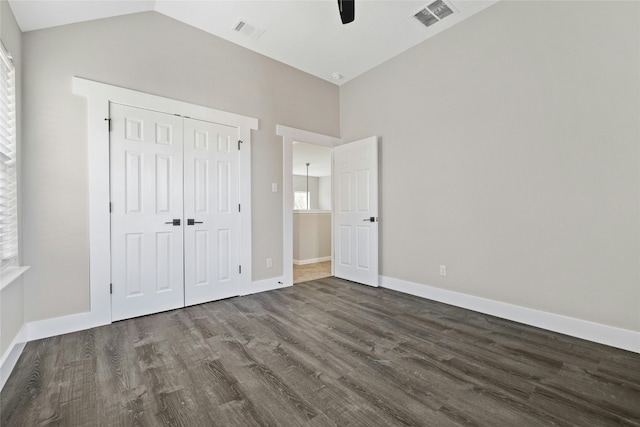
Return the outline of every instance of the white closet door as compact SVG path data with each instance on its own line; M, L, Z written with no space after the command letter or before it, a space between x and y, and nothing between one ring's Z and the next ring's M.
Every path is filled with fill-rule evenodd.
M334 267L335 276L348 280L372 286L378 286L378 161L377 138L372 137L341 145L334 148L334 240L335 244Z
M184 306L183 265L183 165L182 161L183 141L182 118L171 115L111 103L111 121L112 129L110 142L111 180L112 321L159 312Z
M184 198L185 220L185 304L190 305L239 295L240 281L240 237L238 128L190 119L184 119L184 171L185 187Z

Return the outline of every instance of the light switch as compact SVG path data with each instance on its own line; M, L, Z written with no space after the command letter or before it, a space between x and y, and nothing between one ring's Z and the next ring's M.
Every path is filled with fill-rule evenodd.
M278 188L277 183L272 183L272 192L276 193L278 190Z

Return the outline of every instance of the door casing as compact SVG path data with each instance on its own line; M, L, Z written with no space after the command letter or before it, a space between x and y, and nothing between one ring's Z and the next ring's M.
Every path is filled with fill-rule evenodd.
M332 148L340 143L340 139L320 134L281 125L276 125L276 135L283 137L283 183L282 187L283 197L283 285L288 286L293 285L293 181L292 177L293 173L292 161L293 145L294 141L302 142ZM333 258L333 240L332 242L332 260Z
M250 293L251 275L251 130L258 130L258 120L253 118L119 87L74 76L72 83L72 93L87 97L87 113L89 200L89 256L90 268L89 285L90 311L61 318L47 328L46 334L53 335L79 329L99 326L111 323L110 280L111 259L110 254L109 173L109 103L113 102L158 111L170 112L192 118L219 123L238 128L242 146L240 162L241 205L247 208L242 210L241 227L243 231L241 238L242 249L241 260L243 267L243 284L246 293Z
M290 287L293 283L293 181L292 177L293 173L292 161L293 157L293 145L295 141L318 145L333 149L335 147L342 144L342 139L282 125L276 125L276 135L283 137L283 183L282 187L283 195L283 284ZM334 260L335 256L334 222L332 212L332 261ZM332 262L332 269L331 273L334 274L334 262ZM332 210L335 205L333 202ZM334 193L331 197L335 197Z

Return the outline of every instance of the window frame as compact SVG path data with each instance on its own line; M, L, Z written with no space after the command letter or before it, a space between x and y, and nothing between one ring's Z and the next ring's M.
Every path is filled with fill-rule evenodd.
M0 43L0 273L5 274L9 270L18 266L19 262L18 205L18 184L17 125L16 72L12 56L1 41Z
M306 211L310 210L310 192L309 192L302 190L304 191L294 191L294 201L293 210L296 211ZM296 196L299 194L305 195L305 206L304 208L300 208L296 206Z

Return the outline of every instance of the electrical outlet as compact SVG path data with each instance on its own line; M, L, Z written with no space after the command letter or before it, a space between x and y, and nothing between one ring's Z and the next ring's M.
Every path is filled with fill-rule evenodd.
M440 265L440 275L442 276L446 276L447 274L447 266L445 265Z
M271 268L273 267L273 263L272 258L267 258L266 262L266 266L267 268Z

